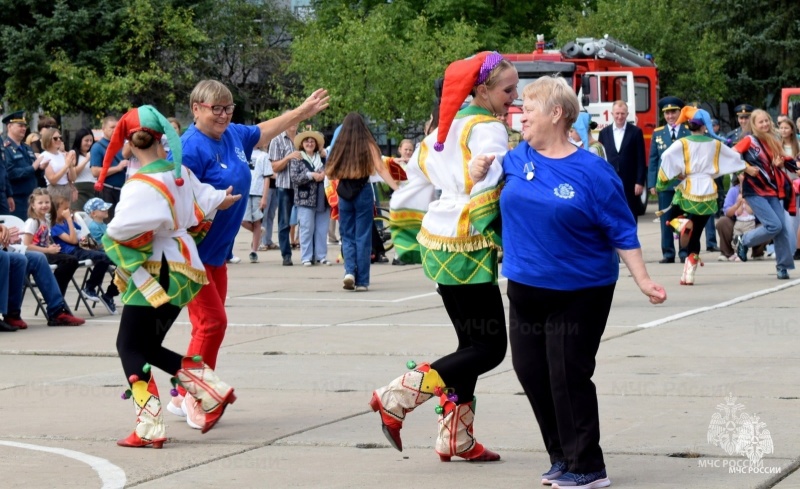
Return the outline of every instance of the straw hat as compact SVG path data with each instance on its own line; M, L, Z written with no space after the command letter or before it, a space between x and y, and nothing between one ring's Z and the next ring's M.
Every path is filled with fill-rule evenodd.
M303 150L302 144L305 139L310 138L315 138L317 145L317 152L324 148L324 136L320 132L308 130L297 134L294 139L294 145L297 150Z

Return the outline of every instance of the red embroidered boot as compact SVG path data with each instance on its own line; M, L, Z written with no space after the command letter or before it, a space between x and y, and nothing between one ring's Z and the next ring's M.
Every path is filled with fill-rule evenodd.
M206 433L218 422L228 404L233 404L236 399L233 388L220 380L212 369L202 361L202 357L196 355L192 357L184 357L182 361L182 368L176 373L180 383L199 403L205 414L205 422L200 432Z
M151 374L148 381L140 380L133 374L129 379L132 387L123 394L123 399L133 398L137 416L136 428L127 438L118 440L117 445L125 447L140 447L151 446L159 450L166 440L161 404L156 383Z
M680 284L683 285L694 285L694 279L696 270L699 264L700 266L704 266L704 264L697 253L693 253L686 257L684 264L684 269L681 277Z
M400 430L406 414L438 393L438 390L444 388L444 383L436 370L432 369L427 363L417 366L412 360L406 364L411 371L395 379L389 384L374 391L370 404L373 411L380 412L383 432L390 444L398 450L402 452L402 442L400 436Z
M457 405L457 394L442 394L440 399L441 403L436 409L439 415L438 432L435 448L442 462L449 462L454 455L470 461L479 461L490 462L500 460L500 455L486 448L474 439L473 426L475 407L475 398L472 402Z

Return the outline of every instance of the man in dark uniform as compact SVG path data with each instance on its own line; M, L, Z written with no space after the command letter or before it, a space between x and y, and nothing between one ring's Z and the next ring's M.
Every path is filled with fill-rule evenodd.
M12 196L10 184L8 180L5 162L5 151L0 149L0 215L8 215L14 207L14 202ZM1 135L0 137L0 148L4 147L3 146L4 141Z
M658 196L658 209L663 210L670 206L675 193L673 185L661 192L656 192L657 177L661 162L661 155L675 140L691 135L688 126L675 124L685 103L677 97L668 96L659 100L658 105L665 119L666 124L655 129L652 135L648 171L647 185L651 194ZM676 255L672 229L666 223L665 215L661 215L660 220L662 258L658 263L674 263ZM681 262L685 261L687 253L681 249L680 254Z
M5 116L1 121L6 125L7 133L6 139L3 143L3 148L8 179L12 192L14 207L11 213L23 220L27 219L28 198L37 186L35 171L33 164L36 158L32 149L23 142L27 128L27 123L24 117L24 111L18 111Z
M734 145L737 143L745 136L750 134L750 116L754 108L752 105L746 104L739 104L734 109L734 113L736 114L739 127L727 134L726 138L731 141L730 145Z

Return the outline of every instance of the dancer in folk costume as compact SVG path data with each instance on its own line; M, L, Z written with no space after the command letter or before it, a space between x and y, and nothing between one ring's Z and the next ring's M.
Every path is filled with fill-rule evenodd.
M103 242L108 257L117 265L115 282L122 293L123 310L117 340L117 348L130 388L123 394L123 398L133 397L138 422L133 433L116 443L121 446L161 448L166 439L160 399L150 366L155 366L174 376L172 382L183 386L202 406L207 419L202 432L210 430L223 414L225 407L236 399L232 388L220 380L199 356L185 357L162 346L162 342L181 310L208 281L195 244L203 239L217 210L227 208L239 199L241 195L231 195L232 188L218 190L201 182L181 164L181 146L179 138L165 117L152 107L146 105L127 112L119 121L109 145L96 188L102 187L113 157L122 146L125 139L129 139L133 153L142 163L141 169L124 184L114 218L108 226ZM165 161L161 135L166 134L175 162Z
M675 228L680 233L680 248L688 253L680 281L680 285L693 285L696 268L703 263L699 256L701 235L706 223L717 211L717 187L714 179L722 175L736 172L744 169L744 163L738 153L721 142L706 135L706 124L710 124L710 116L704 109L694 109L688 122L691 135L678 140L663 152L656 187L657 192L669 189L676 179L681 181L674 189L675 193L671 206L663 211L667 214L664 221ZM714 136L713 129L709 128L710 134Z
M495 227L499 212L498 202L502 175L501 161L508 148L508 134L496 115L505 114L517 96L518 77L514 67L497 52L483 52L473 57L450 64L445 73L438 128L423 140L406 167L408 182L393 194L391 201L392 234L399 259L407 263L422 263L426 276L438 284L445 307L454 325L459 343L456 351L429 364L408 363L409 372L374 392L370 406L380 413L384 433L394 448L402 450L400 431L406 414L433 396L439 396L439 430L435 448L442 461L449 461L453 455L475 461L496 461L501 457L476 441L473 434L474 392L478 376L496 367L504 358L507 346L505 315L497 279L498 249L501 243ZM489 173L483 181L475 184L469 176L468 167L478 158L491 162ZM474 98L466 108L458 110L470 93ZM442 190L441 199L434 201L436 187Z

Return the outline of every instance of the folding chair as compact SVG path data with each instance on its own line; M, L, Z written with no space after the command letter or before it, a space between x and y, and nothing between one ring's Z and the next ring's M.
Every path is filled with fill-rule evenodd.
M46 304L42 298L37 291L38 287L33 278L30 274L26 274L25 278L23 294L23 298L26 291L30 290L37 304L34 315L37 316L40 311L44 314L46 310ZM54 271L57 267L57 265L50 265L50 269Z
M79 285L75 278L75 274L71 277L71 281L78 294L78 298L76 302L75 308L76 312L82 302L92 318L94 317L93 308L96 304L96 302L92 302L91 308L86 298L83 296L82 291L93 269L93 261L89 259L86 260L82 260L78 262L79 268L85 268L85 272L81 284Z

